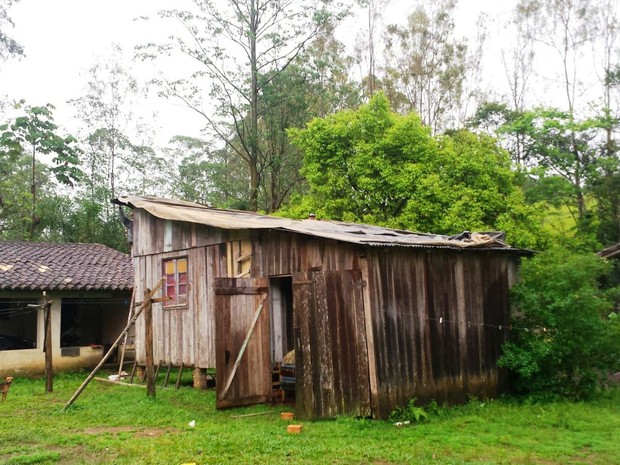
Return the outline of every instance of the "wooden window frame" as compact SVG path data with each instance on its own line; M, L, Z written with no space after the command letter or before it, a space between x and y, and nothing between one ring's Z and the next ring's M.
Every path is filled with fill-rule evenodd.
M163 309L187 308L189 297L189 261L187 256L180 256L176 257L171 257L162 259L162 266L163 274L166 279L163 289L164 296L168 297L171 287L174 291L174 298L163 302ZM185 261L185 271L179 271L179 262ZM172 264L173 268L173 272L169 274L168 264ZM183 287L185 289L185 293L180 292Z

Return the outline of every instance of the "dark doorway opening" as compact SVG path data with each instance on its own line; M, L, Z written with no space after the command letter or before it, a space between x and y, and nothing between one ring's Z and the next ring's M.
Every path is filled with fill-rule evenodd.
M271 300L270 305L271 313L270 317L271 327L271 351L272 363L281 363L285 355L294 349L293 326L293 307L292 276L286 276L284 277L270 278L270 290Z
M273 377L274 385L278 385L283 400L287 399L293 401L295 397L295 386L296 382L294 348L295 348L293 314L293 299L292 276L270 278L270 295L271 357L274 370Z

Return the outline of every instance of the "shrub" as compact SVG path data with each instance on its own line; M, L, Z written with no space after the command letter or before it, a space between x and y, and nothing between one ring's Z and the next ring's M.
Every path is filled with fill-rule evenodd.
M609 266L604 260L591 253L572 253L562 249L554 249L523 261L519 281L512 291L513 312L511 338L504 346L499 365L510 369L513 375L513 387L516 393L538 396L564 396L574 398L582 398L592 393L609 371L619 370L620 344L620 325L615 317L611 296L614 291L606 292L600 289L599 280L609 272Z
M402 407L398 407L390 413L389 421L393 422L397 422L415 423L424 421L428 419L428 414L424 408L415 405L416 398L414 398L409 400L406 406Z

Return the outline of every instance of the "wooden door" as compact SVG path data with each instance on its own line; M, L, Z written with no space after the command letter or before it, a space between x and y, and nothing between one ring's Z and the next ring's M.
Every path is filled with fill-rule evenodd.
M223 408L271 401L272 391L272 371L270 355L270 336L268 288L268 279L230 278L215 278L216 378L216 408Z
M371 416L371 407L368 356L363 299L363 283L360 270L344 270L340 271L322 271L294 273L293 278L293 301L295 328L296 366L296 406L298 415L304 418L327 418L340 415Z

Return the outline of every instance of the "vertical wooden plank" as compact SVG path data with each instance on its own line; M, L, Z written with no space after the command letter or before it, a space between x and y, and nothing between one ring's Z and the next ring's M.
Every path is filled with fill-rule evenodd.
M314 321L314 299L310 298L314 291L313 282L309 280L309 273L297 272L293 274L293 303L295 327L295 353L296 375L296 413L299 418L313 418L313 406L315 402L312 383L313 362L311 350L310 335L310 328Z
M360 259L363 290L362 289L363 300L365 335L366 336L368 367L368 375L370 391L370 407L372 416L376 418L378 405L378 385L376 359L373 328L373 319L372 315L374 308L372 304L370 293L370 286L368 264L368 258L365 256Z
M147 387L147 396L151 397L155 397L154 359L153 354L153 329L152 306L149 295L150 290L146 289L144 294L145 299L149 299L144 310L145 338L144 337L145 343L146 366L145 370Z
M314 364L313 377L315 381L314 386L314 394L316 398L320 398L321 402L315 404L314 415L318 418L335 416L334 383L334 376L332 332L330 325L330 318L328 301L336 296L327 296L327 285L325 273L312 273L315 282L314 287L316 299L315 314L316 325L311 330L312 340L311 350L318 363ZM330 300L331 304L335 302Z

